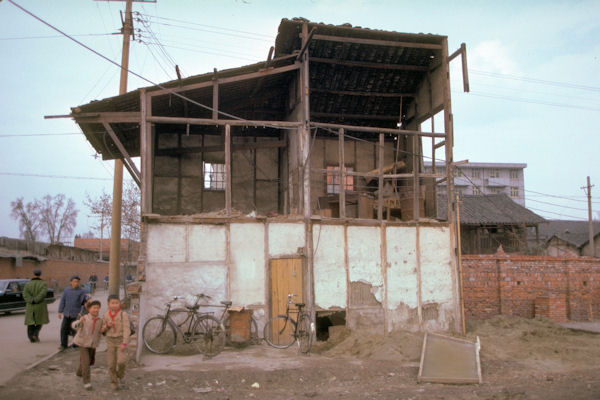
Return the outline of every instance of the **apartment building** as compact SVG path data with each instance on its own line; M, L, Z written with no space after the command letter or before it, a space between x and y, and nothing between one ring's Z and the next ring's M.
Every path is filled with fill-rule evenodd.
M454 173L454 178L455 192L466 195L506 194L514 201L522 206L525 206L524 181L524 169L528 165L524 163L468 163L468 164L457 166ZM424 163L424 172L428 173L432 172L432 164L429 160ZM446 188L446 182L438 184L438 193L445 194ZM436 173L444 173L445 165L436 163Z

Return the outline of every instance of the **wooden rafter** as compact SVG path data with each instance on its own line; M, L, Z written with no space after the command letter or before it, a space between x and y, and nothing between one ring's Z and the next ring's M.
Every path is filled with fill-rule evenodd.
M421 71L423 72L428 70L428 67L424 66L409 65L401 64L393 64L377 63L356 61L340 60L339 59L323 58L310 57L310 63L322 63L336 65L347 66L357 68L387 69L388 70L413 71Z
M418 48L439 50L443 47L439 44L420 43L412 42L407 42L391 41L372 39L368 39L352 37L348 37L325 35L320 35L316 34L312 36L314 40L334 41L336 42L362 44L380 46L395 47Z

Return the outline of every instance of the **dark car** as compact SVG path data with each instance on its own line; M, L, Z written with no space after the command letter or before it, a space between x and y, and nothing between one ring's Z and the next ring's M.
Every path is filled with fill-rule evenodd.
M26 304L22 294L23 289L26 283L29 282L29 279L2 279L0 282L0 312L8 313L15 311L21 311L25 310ZM47 304L53 303L56 300L54 296L54 289L48 288L47 294L45 300Z

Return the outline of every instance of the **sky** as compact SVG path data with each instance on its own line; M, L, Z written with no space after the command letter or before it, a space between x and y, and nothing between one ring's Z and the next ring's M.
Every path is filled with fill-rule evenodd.
M438 1L306 0L286 1L252 0L158 0L154 3L133 3L136 40L131 46L130 69L156 83L176 78L174 64L179 65L184 77L249 64L266 59L282 18L302 17L312 21L412 33L430 33L448 36L450 53L466 42L471 93L463 93L459 58L451 63L451 83L455 138L454 159L475 162L525 163L526 206L547 219L587 219L586 195L581 188L591 177L594 215L600 208L600 133L597 128L600 110L600 1ZM113 162L102 162L71 119L44 119L45 115L69 115L70 108L118 94L120 69L64 37L5 0L0 0L0 236L19 237L18 223L10 217L10 203L21 196L26 201L62 193L76 201L79 211L76 233L88 232L93 221L82 201L87 197L112 192ZM122 38L118 33L125 2L85 0L12 0L25 9L115 61L120 63ZM128 90L150 85L130 75Z

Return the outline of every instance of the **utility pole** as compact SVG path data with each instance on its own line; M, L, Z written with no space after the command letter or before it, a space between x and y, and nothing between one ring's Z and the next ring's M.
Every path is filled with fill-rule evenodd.
M589 236L590 256L596 257L595 245L594 240L594 234L592 214L591 190L593 186L590 182L590 178L591 177L587 176L587 186L586 186L580 188L586 191L588 203L588 216L589 232Z
M109 295L119 295L120 277L120 248L121 226L122 198L123 174L123 161L117 157L114 162L113 195L112 207L111 228L109 265ZM127 93L127 83L129 64L130 37L133 31L132 10L132 6L133 0L126 0L126 8L124 21L122 30L123 38L121 69L119 95Z

